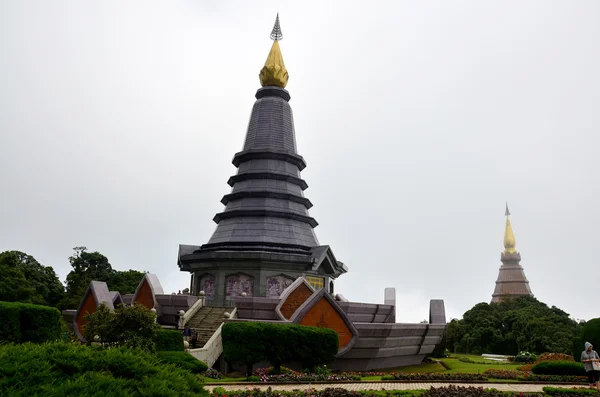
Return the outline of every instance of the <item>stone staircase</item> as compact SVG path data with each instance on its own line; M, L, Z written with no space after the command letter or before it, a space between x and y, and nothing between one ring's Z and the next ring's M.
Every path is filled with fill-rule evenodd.
M224 321L225 320L224 313L227 312L231 313L233 308L213 307L206 306L199 309L190 320L186 323L186 327L196 330L198 334L197 348L202 348Z

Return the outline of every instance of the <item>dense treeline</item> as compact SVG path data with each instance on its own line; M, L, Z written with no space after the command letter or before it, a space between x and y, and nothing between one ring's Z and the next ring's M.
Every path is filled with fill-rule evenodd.
M499 303L479 303L464 314L462 320L453 320L448 324L447 347L451 352L479 354L485 353L515 355L522 351L528 351L534 353L550 352L572 354L574 347L574 341L579 336L582 325L571 319L569 314L554 306L550 307L534 298L528 297L519 297Z
M56 307L60 309L76 309L91 280L103 281L107 283L110 290L118 291L123 294L134 293L137 286L144 276L144 272L134 270L120 271L113 269L107 258L99 252L87 252L86 247L76 247L69 261L73 269L67 276L65 286L60 280L52 267L42 265L32 256L19 251L7 251L0 253L0 301L31 303Z

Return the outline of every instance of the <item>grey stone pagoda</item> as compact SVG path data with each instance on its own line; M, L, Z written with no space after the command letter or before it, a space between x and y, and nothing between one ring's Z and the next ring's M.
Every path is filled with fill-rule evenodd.
M492 296L492 303L500 302L507 297L526 296L533 296L529 283L525 275L523 268L520 264L521 257L519 252L515 250L516 242L510 220L510 213L507 204L505 213L506 219L504 242L505 249L501 255L502 266L500 268L494 292Z
M296 279L302 276L316 289L323 288L333 294L333 281L348 270L344 264L336 259L330 247L319 243L313 229L319 224L307 211L313 205L303 192L308 186L299 173L306 167L306 162L297 150L292 110L289 104L290 95L285 88L288 78L279 45L282 36L278 20L271 36L274 42L265 64L259 75L262 87L258 90L248 126L243 150L235 154L232 161L238 170L227 182L233 189L220 200L226 207L213 218L217 227L209 241L201 246L179 245L178 262L180 270L191 273L191 294L197 294L204 290L208 304L215 306L233 306L237 296L277 298Z

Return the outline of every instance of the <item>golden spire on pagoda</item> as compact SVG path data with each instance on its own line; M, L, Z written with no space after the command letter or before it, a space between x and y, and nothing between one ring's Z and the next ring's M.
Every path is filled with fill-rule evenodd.
M515 247L516 245L515 237L512 228L510 220L510 214L507 203L505 212L506 220L504 239L504 249L505 247L504 253L515 253L516 251Z
M274 41L264 66L259 73L260 82L263 87L270 86L275 86L285 88L289 78L287 70L285 67L280 48L278 42L283 38L280 26L279 17L277 13L276 21L270 36Z

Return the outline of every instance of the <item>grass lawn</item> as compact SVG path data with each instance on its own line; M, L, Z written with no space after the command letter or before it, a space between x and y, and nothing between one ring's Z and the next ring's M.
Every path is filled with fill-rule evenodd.
M486 369L509 370L515 370L523 364L508 364L498 365L494 360L487 360L480 356L468 355L454 355L454 357L466 357L478 362L476 363L468 363L460 361L458 358L447 358L439 359L451 369L447 370L439 363L428 364L424 363L419 365L395 368L374 372L395 373L432 373L436 372L459 373L483 373ZM226 378L217 380L208 378L204 378L206 384L221 382L244 382L246 378ZM381 376L368 376L361 379L364 382L381 380Z
M497 363L499 361L491 360L483 357L483 356L464 354L452 354L452 357L461 358L468 358L479 363L491 363L494 365L493 363Z
M439 360L443 362L451 369L446 372L450 373L454 373L458 372L465 373L483 373L486 369L509 370L515 370L523 364L511 364L501 365L493 364L495 361L491 361L492 364L482 363L467 363L460 361L456 358L444 358ZM470 356L468 357L479 362L484 362L483 358L479 356Z
M419 365L413 366L409 366L397 368L393 370L387 370L384 372L410 373L426 373L443 372L447 370L439 363L429 364L424 363Z

